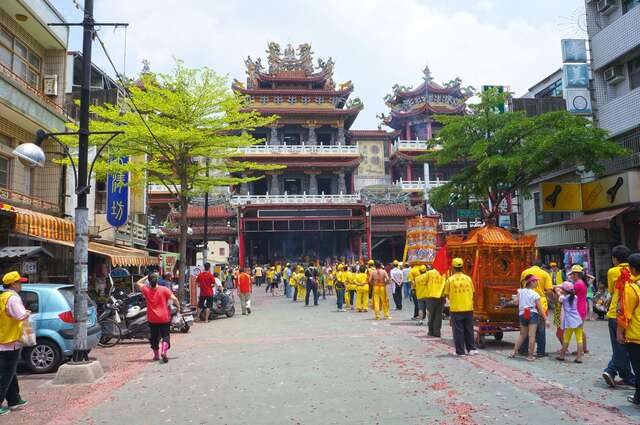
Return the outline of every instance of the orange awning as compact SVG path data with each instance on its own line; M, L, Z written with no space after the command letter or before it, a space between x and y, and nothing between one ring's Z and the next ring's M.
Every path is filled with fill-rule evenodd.
M129 247L108 245L96 242L90 242L88 248L90 252L107 257L111 260L112 266L119 267L155 265L159 265L159 257L150 257L147 251Z
M21 208L15 207L16 218L15 225L15 232L40 238L66 242L73 242L75 238L74 229L74 223L68 220L50 215Z
M621 208L612 209L590 214L586 214L582 216L573 219L566 224L566 227L570 229L609 229L612 220L629 209L629 207L623 207Z

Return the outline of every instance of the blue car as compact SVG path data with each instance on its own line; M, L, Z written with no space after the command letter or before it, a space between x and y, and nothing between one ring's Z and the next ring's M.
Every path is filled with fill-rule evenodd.
M24 347L22 355L27 368L34 373L47 373L56 371L60 364L72 357L73 347L73 327L74 285L64 284L35 283L33 284L23 284L20 294L26 309L32 311L31 321L36 327L37 344L32 347ZM88 312L88 348L93 349L98 343L101 334L100 327L97 323L97 310L95 304L89 299Z

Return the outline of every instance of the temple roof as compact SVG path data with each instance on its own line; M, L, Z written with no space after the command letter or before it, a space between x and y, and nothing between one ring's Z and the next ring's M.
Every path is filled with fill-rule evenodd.
M521 247L532 247L535 245L536 235L522 235L517 239L508 231L502 228L493 226L485 226L472 230L466 238L459 236L451 236L447 237L447 247L473 246L484 245L497 247L497 246L514 248Z
M375 204L371 205L371 217L416 217L420 213L403 203L398 204Z

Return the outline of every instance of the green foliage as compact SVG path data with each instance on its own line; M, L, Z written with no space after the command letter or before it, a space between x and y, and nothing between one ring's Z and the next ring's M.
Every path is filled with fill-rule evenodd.
M438 165L457 163L465 164L464 168L450 179L449 183L433 190L429 198L437 209L447 205L455 205L469 197L478 201L486 219L495 219L498 205L504 198L517 192L522 195L530 196L530 183L544 175L557 170L580 166L587 172L592 171L597 174L602 171L601 161L625 154L625 150L615 143L608 140L606 131L593 127L591 122L583 117L572 115L565 111L552 112L534 117L527 117L524 112L513 112L499 113L498 106L504 104L509 94L490 90L480 95L480 103L470 106L470 113L463 116L438 116L434 118L445 126L431 143L435 151L417 158L421 160L435 160ZM486 199L491 199L492 209L487 206Z
M268 170L283 168L279 166L236 161L237 148L254 145L259 142L248 133L257 127L267 126L276 120L276 116L262 117L259 113L245 109L248 105L246 98L234 93L229 89L226 78L218 75L210 69L188 69L179 60L170 74L142 73L138 82L133 82L127 88L153 135L149 131L129 100L125 100L123 105L112 105L92 106L91 113L98 118L91 121L90 131L108 131L123 130L126 134L116 137L108 146L108 155L104 154L96 164L96 174L102 175L108 171L129 171L133 173L132 184L148 182L165 185L179 199L186 199L206 191L215 186L230 185L257 179L232 177L231 173L240 173L250 170ZM108 158L128 156L133 158L127 166L118 165L117 161L107 162ZM99 146L106 140L106 136L92 135L89 143ZM69 137L62 140L72 146L77 143L77 137ZM206 177L204 158L209 158L210 177Z

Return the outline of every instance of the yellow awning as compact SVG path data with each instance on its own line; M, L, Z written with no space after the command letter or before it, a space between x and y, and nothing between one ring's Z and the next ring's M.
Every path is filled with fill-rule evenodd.
M116 267L125 266L125 267L132 266L159 265L159 257L150 257L147 251L129 247L107 245L105 244L94 242L90 242L88 247L89 251L106 257L110 259L112 266Z
M75 238L74 229L74 223L68 220L50 215L16 207L14 207L16 215L15 232L40 238L66 242L73 242Z

